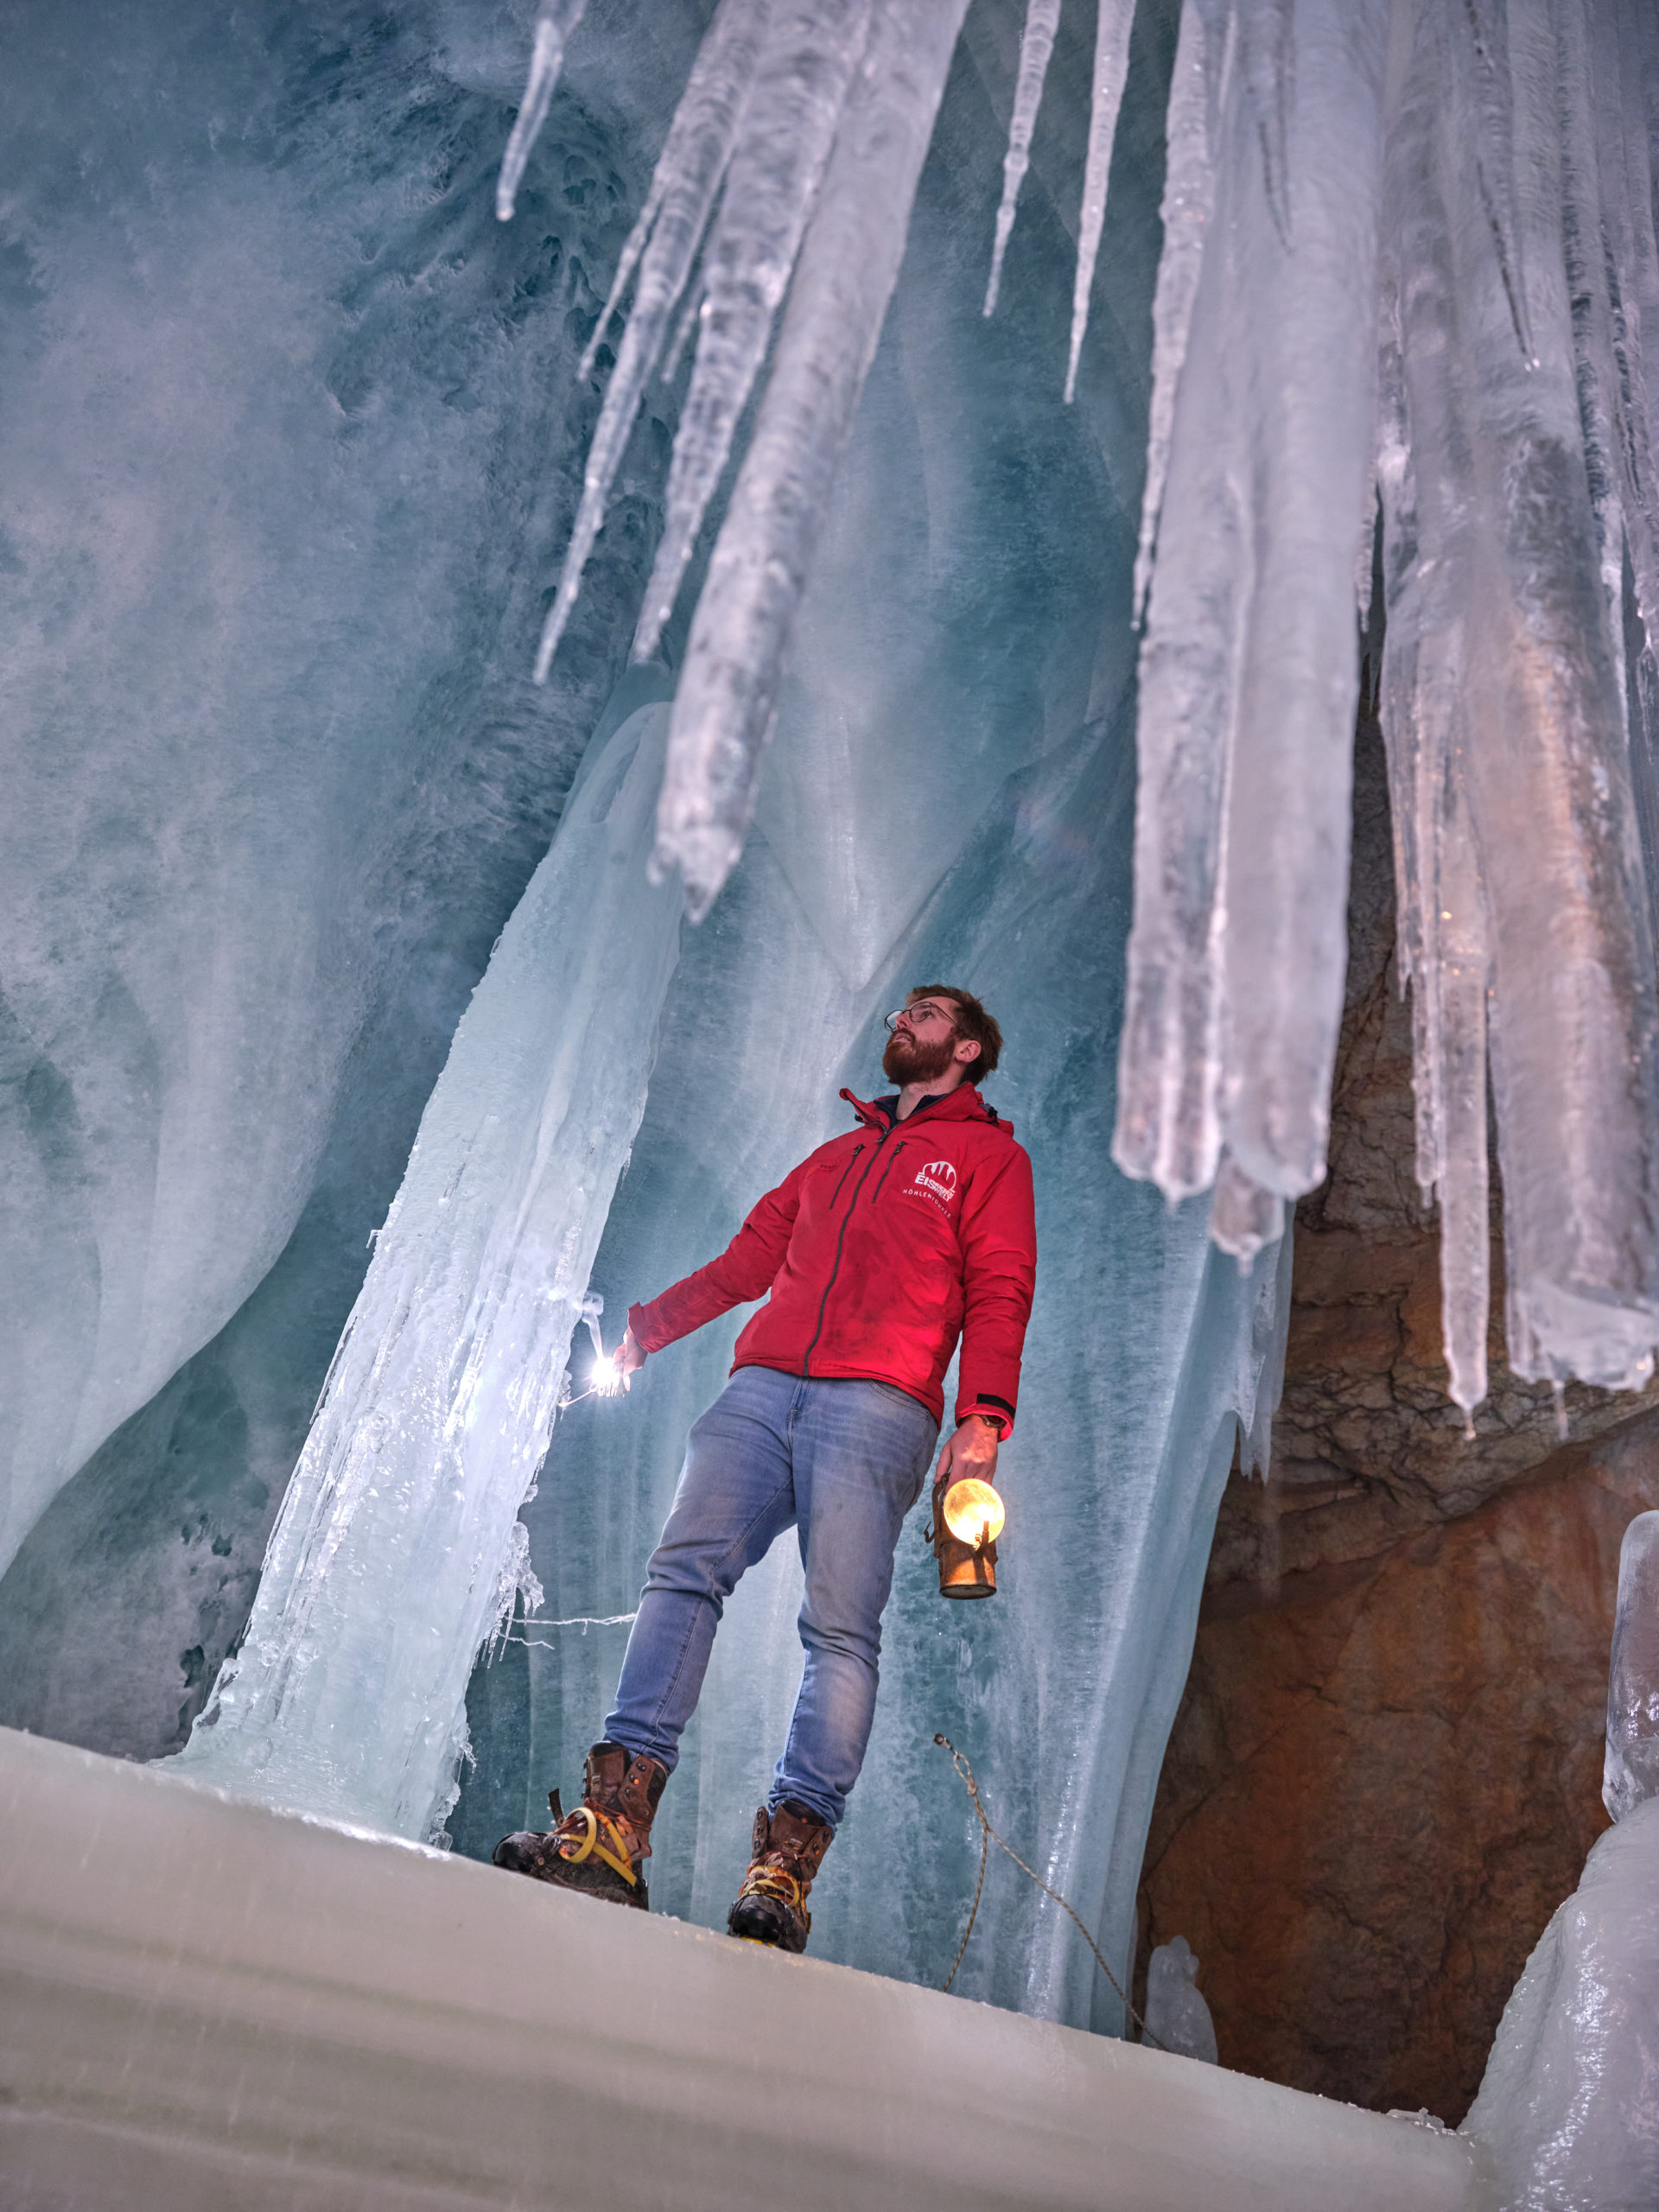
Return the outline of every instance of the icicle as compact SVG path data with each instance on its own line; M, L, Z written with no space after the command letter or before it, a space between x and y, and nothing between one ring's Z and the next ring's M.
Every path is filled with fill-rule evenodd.
M1427 10L1419 23L1390 164L1401 266L1402 346L1416 505L1402 557L1392 557L1384 715L1413 876L1401 881L1402 927L1411 930L1421 1173L1432 1166L1442 1203L1447 1344L1460 1403L1477 1389L1484 1261L1485 1151L1479 1030L1490 1007L1490 1063L1503 1161L1509 1363L1522 1377L1632 1382L1646 1374L1656 1322L1654 1058L1659 1017L1609 598L1606 372L1594 339L1598 286L1586 253L1599 222L1583 200L1590 170L1582 50L1570 22L1562 45L1537 11L1513 11L1509 23L1518 178L1516 257L1539 359L1529 365L1517 346L1505 262L1484 211L1477 61L1454 27Z
M640 270L638 291L586 463L583 492L552 607L546 620L534 672L536 682L543 682L576 599L585 563L602 523L609 492L632 429L643 391L662 351L664 332L690 274L730 155L768 14L769 0L723 0L701 48L656 168L647 202L627 242L612 291L582 362L584 375L635 262Z
M1369 502L1382 65L1389 0L1366 0L1334 17L1315 8L1299 19L1294 98L1287 90L1289 226L1275 222L1258 144L1260 103L1189 5L1172 99L1172 193L1189 188L1227 251L1201 254L1202 229L1178 197L1165 251L1174 272L1154 311L1166 370L1167 476L1151 458L1143 552L1158 543L1140 671L1135 906L1114 1157L1127 1173L1151 1176L1172 1198L1208 1185L1224 1140L1250 1180L1292 1198L1322 1178L1329 1079L1341 1015L1352 733L1359 676L1351 592L1353 548ZM1209 83L1219 93L1213 136L1206 126Z
M680 868L693 917L705 913L738 856L752 812L760 760L772 725L784 652L903 254L912 203L967 0L882 0L804 248L766 391L699 602L673 712L652 872Z
M1637 607L1650 639L1659 619L1659 479L1656 471L1645 345L1659 344L1659 250L1656 250L1645 118L1630 113L1630 89L1659 67L1659 41L1649 22L1628 25L1623 37L1610 12L1597 10L1586 20L1565 18L1562 35L1576 51L1564 76L1566 136L1566 211L1571 292L1592 491L1601 533L1603 575L1616 648L1621 646L1624 556L1628 546Z
M584 15L587 0L542 0L536 23L531 60L524 93L503 159L497 188L496 211L499 220L510 220L514 213L517 193L533 145L544 121L560 73L566 41Z
M662 213L674 233L671 252L663 251L664 281L674 271L665 315L682 290L725 170L770 7L770 0L721 0L705 35L657 164L645 204L625 245L606 303L578 366L578 380L585 380L593 371L599 347Z
M1536 363L1523 365L1474 269L1464 275L1466 322L1474 341L1466 371L1478 408L1474 442L1492 558L1471 696L1470 795L1492 913L1495 976L1492 1066L1503 1171L1510 1358L1518 1375L1628 1386L1646 1374L1659 1321L1659 1242L1656 1228L1656 1044L1659 1026L1649 911L1641 864L1610 607L1594 585L1603 559L1585 452L1581 381L1574 372L1573 304L1563 258L1563 194L1578 167L1559 137L1563 90L1577 99L1578 49L1529 16L1526 41L1510 20L1521 247Z
M983 309L985 317L992 316L995 308L1004 255L1014 219L1018 194L1029 162L1029 150L1059 19L1061 0L1027 0L1014 100L1005 158L1003 188L996 218L991 267Z
M704 513L729 455L735 429L760 367L833 144L849 82L865 47L872 0L784 0L773 14L742 121L706 259L705 292L692 377L676 438L666 499L666 517L633 647L636 660L650 658L670 613Z
M1235 357L1220 381L1235 423L1231 461L1251 492L1245 540L1249 625L1235 643L1237 712L1225 849L1225 1055L1220 1086L1224 1137L1247 1174L1291 1198L1323 1179L1330 1084L1343 1006L1353 734L1360 673L1351 591L1352 550L1370 504L1383 81L1391 0L1351 0L1339 10L1298 7L1293 78L1275 88L1287 130L1283 221L1274 214L1272 172L1251 158L1250 136L1260 137L1262 93L1243 81L1229 163L1242 200L1227 210L1239 226L1215 272L1227 306L1208 338ZM1287 29L1273 51L1287 77L1294 54ZM1187 532L1205 527L1201 506L1185 512ZM1170 520L1165 516L1160 566L1171 556Z
M1463 566L1456 544L1443 535L1465 493L1446 467L1458 455L1456 439L1421 424L1421 461L1430 469L1427 517L1420 514L1402 336L1402 276L1392 252L1383 268L1378 477L1384 508L1383 575L1388 608L1380 700L1389 759L1397 889L1397 938L1402 979L1412 990L1417 1176L1426 1203L1438 1195L1440 1217L1443 1339L1452 1396L1469 1421L1485 1394L1490 1300L1490 1235L1486 1102L1488 920L1462 780ZM1408 99L1396 122L1388 217L1393 247L1411 270L1412 314L1420 317L1443 265L1430 243L1444 210L1422 182L1433 162L1421 138L1431 111L1421 99ZM1456 394L1439 387L1433 398L1451 407ZM1432 67L1422 83L1438 88Z
M1184 0L1167 112L1166 179L1161 210L1164 241L1154 304L1153 391L1141 534L1135 575L1134 612L1137 622L1143 617L1149 588L1173 430L1175 400L1185 359L1214 197L1217 112L1228 75L1233 32L1230 12L1214 15L1204 0Z
M1211 1205L1210 1233L1212 1243L1236 1258L1243 1272L1248 1273L1258 1251L1284 1234L1285 1203L1279 1195L1263 1189L1242 1172L1230 1154L1224 1153L1218 1167Z
M1090 128L1079 228L1068 364L1064 397L1068 405L1073 400L1082 345L1086 332L1094 276L1103 223L1109 171L1119 111L1128 69L1129 40L1135 0L1099 0Z
M1201 1191L1213 1180L1221 1149L1217 1096L1220 1059L1220 918L1215 898L1221 867L1232 736L1233 709L1185 715L1205 677L1166 642L1173 621L1142 642L1134 884L1135 903L1112 1158L1128 1175L1151 1179L1172 1199ZM1174 432L1175 415L1215 197L1217 118L1230 72L1231 17L1198 0L1185 0L1169 102L1163 249L1154 302L1154 389L1135 596L1137 617L1145 610ZM1231 518L1216 518L1216 605L1224 605L1241 568ZM1178 582L1173 566L1160 584L1166 601Z
M1491 1238L1487 1115L1487 1008L1491 965L1485 906L1473 836L1458 783L1453 780L1441 830L1439 1007L1442 1055L1440 1079L1446 1160L1436 1185L1440 1205L1443 1343L1449 1374L1449 1394L1468 1418L1486 1395Z
M671 383L677 373L680 362L692 331L696 326L704 297L700 279L692 284L687 294L683 308L662 365L662 377L664 383Z

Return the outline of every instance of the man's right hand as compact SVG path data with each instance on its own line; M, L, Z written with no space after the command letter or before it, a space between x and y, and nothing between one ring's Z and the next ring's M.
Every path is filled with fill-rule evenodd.
M628 1388L630 1376L644 1364L646 1355L628 1327L613 1354L616 1372L625 1389Z

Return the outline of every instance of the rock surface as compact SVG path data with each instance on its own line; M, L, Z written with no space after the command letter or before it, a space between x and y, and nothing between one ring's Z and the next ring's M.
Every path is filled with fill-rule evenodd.
M1181 1934L1197 1952L1224 2065L1381 2108L1423 2107L1455 2124L1473 2095L1500 2012L1528 1954L1606 1821L1599 1800L1607 1666L1621 1533L1633 1514L1659 1503L1659 1397L1569 1388L1559 1410L1549 1387L1522 1384L1503 1364L1501 1315L1491 1330L1491 1389L1470 1438L1445 1392L1436 1226L1414 1184L1408 1009L1397 989L1387 788L1376 726L1362 723L1357 766L1348 1004L1334 1091L1330 1179L1298 1208L1287 1378L1267 1483L1233 1478L1222 1507L1192 1674L1169 1747L1148 1844L1142 1898L1142 1953ZM1494 1196L1493 1285L1502 1284L1500 1196Z

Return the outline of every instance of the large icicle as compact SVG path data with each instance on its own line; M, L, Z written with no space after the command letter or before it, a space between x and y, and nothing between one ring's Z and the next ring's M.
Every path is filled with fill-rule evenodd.
M1103 229L1112 152L1128 67L1129 40L1135 0L1099 0L1090 128L1081 209L1065 399L1069 404L1073 398Z
M1521 250L1536 366L1525 365L1485 282L1484 313L1471 321L1469 373L1479 405L1475 450L1491 539L1484 629L1470 693L1479 725L1469 753L1471 806L1494 920L1495 979L1492 1065L1503 1175L1510 1363L1519 1375L1629 1386L1646 1378L1659 1313L1653 1151L1659 1119L1654 1078L1656 1015L1650 919L1637 837L1624 709L1586 461L1562 232L1562 152L1554 139L1566 54L1552 32L1554 11L1540 6L1511 16L1509 48L1516 73ZM1483 270L1466 270L1471 304L1482 302Z
M766 36L706 256L703 303L691 380L676 437L666 498L666 516L635 640L635 658L650 658L669 616L708 505L728 458L736 426L760 368L835 139L849 83L866 46L872 0L779 0Z
M1646 1376L1656 1324L1654 1052L1659 1014L1621 680L1622 492L1634 498L1617 421L1623 406L1611 334L1589 57L1577 16L1539 3L1507 17L1517 209L1512 238L1491 219L1491 152L1468 121L1491 113L1489 59L1465 18L1420 15L1391 156L1390 207L1399 251L1401 353L1410 485L1384 482L1392 543L1383 721L1394 764L1402 935L1414 992L1421 1173L1441 1199L1446 1343L1455 1397L1468 1409L1484 1389L1487 1249L1484 1049L1487 1027L1503 1173L1510 1364L1521 1376L1630 1384Z
M1219 919L1216 902L1232 741L1233 709L1183 713L1180 702L1205 689L1207 651L1189 668L1189 656L1168 649L1162 632L1143 644L1135 863L1135 921L1121 1057L1121 1090L1112 1156L1128 1175L1154 1179L1167 1196L1186 1196L1212 1183L1221 1149L1216 1098L1219 1062ZM1198 0L1184 5L1170 98L1164 213L1165 243L1154 302L1154 388L1136 589L1137 611L1149 588L1182 378L1215 197L1217 140L1231 41L1230 16ZM1236 567L1231 525L1218 515L1214 576L1198 590L1224 606ZM1163 587L1166 601L1178 574L1172 565ZM1154 719L1148 696L1164 700Z
M1215 192L1218 111L1229 73L1233 31L1230 11L1205 0L1187 0L1182 10L1166 119L1166 168L1161 213L1164 241L1154 304L1153 391L1140 542L1135 576L1135 613L1137 621L1144 614L1151 579L1179 381L1185 355Z
M1224 1137L1243 1170L1262 1186L1292 1198L1323 1179L1331 1077L1343 1005L1353 727L1358 696L1358 650L1351 584L1353 550L1370 501L1379 188L1389 0L1351 0L1340 10L1286 1L1286 29L1272 48L1286 137L1282 218L1278 214L1272 143L1249 73L1238 71L1230 176L1245 188L1227 208L1245 235L1213 259L1228 304L1205 334L1230 357L1222 385L1238 441L1230 457L1251 491L1244 541L1248 626L1236 643L1237 718L1224 861L1226 1014L1220 1101ZM1167 503L1161 524L1160 564L1183 550ZM1176 506L1177 528L1204 529L1204 509Z
M1469 1416L1485 1394L1490 1257L1486 1069L1490 928L1460 767L1468 744L1462 699L1467 555L1459 531L1471 496L1460 468L1459 393L1448 348L1421 348L1422 329L1455 318L1446 207L1436 181L1434 137L1445 83L1453 67L1442 33L1425 31L1419 68L1408 80L1393 124L1386 211L1391 244L1383 294L1379 476L1384 507L1383 577L1388 616L1380 701L1389 755L1396 865L1400 970L1412 992L1417 1174L1426 1203L1438 1195L1440 1208L1443 1333L1453 1399ZM1410 395L1405 357L1406 329L1413 336Z
M1304 3L1266 46L1280 81L1263 90L1262 70L1232 67L1228 14L1187 0L1173 103L1183 107L1169 189L1192 194L1166 245L1173 274L1160 293L1159 340L1173 390L1166 479L1148 483L1148 531L1157 547L1141 671L1135 910L1114 1156L1127 1173L1152 1176L1172 1198L1210 1185L1224 1140L1243 1175L1263 1190L1294 1198L1322 1177L1330 1075L1341 1013L1351 742L1358 674L1351 577L1370 472L1377 219L1388 0L1333 11ZM1205 143L1215 144L1214 211L1204 223ZM1272 121L1283 116L1283 177ZM1179 310L1198 257L1190 316ZM1207 231L1226 251L1205 251Z
M341 1343L270 1541L249 1629L176 1764L196 1777L257 1797L423 1839L442 1826L464 1738L464 1698L474 1656L495 1624L518 1514L546 1448L578 1312L611 1198L644 1107L658 1013L677 957L681 904L677 890L641 887L665 736L666 708L648 705L589 753L551 849L508 924L461 1026Z
M723 0L702 45L658 163L647 200L624 249L610 295L584 355L580 373L586 376L633 268L639 266L639 286L586 463L583 493L555 598L543 632L535 669L535 680L543 682L579 591L583 568L603 520L610 489L633 427L645 385L661 358L671 318L686 287L730 155L769 14L770 0Z
M497 186L496 212L499 220L510 220L514 213L517 192L536 140L544 121L561 69L566 41L585 13L587 0L542 0L535 28L531 59L525 91L504 156Z
M697 607L675 705L652 870L680 869L694 919L707 911L739 855L753 810L760 760L774 719L784 651L903 254L910 210L967 0L882 0L801 258L766 391Z
M1002 264L1014 223L1020 186L1029 164L1030 148L1059 20L1061 0L1028 0L1004 167L1004 183L995 220L992 262L982 313L988 317L994 313L998 296Z

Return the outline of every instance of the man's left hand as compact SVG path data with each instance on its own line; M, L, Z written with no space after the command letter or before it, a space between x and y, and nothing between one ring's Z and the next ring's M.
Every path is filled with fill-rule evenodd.
M973 1478L994 1485L1000 1440L999 1427L990 1421L971 1414L960 1423L944 1446L934 1479L934 1490L939 1494L954 1481Z

